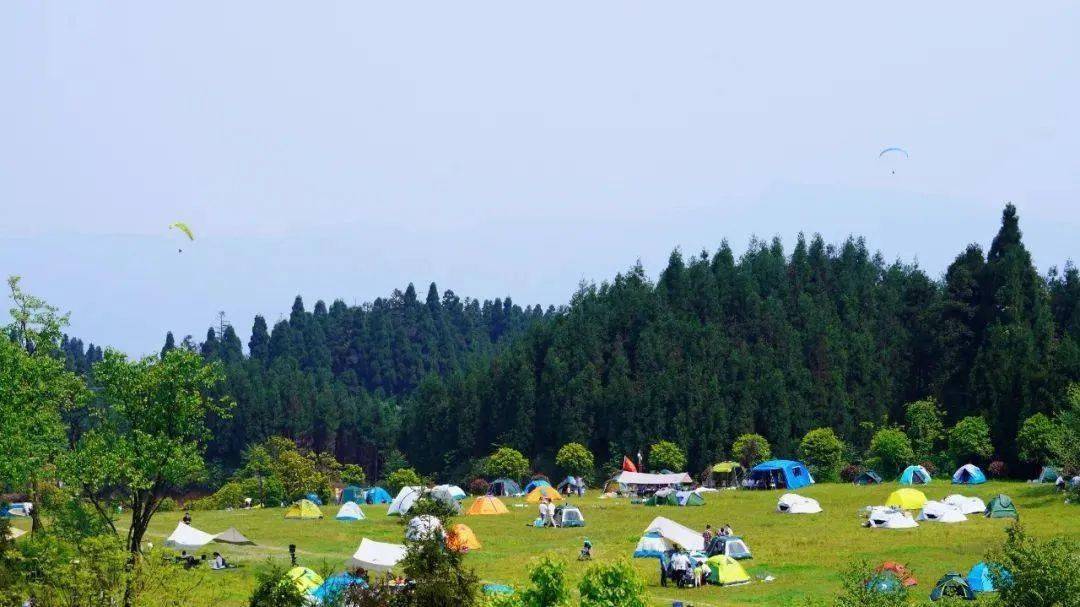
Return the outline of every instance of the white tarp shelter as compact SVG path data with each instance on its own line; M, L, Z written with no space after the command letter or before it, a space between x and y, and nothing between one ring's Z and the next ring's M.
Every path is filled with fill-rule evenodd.
M360 545L350 560L350 567L361 567L369 570L381 572L388 571L404 558L407 551L406 547L402 545L378 542L363 537Z
M673 473L659 474L643 473L623 471L616 477L615 481L621 485L634 486L651 485L664 486L668 486L684 484L692 484L693 480L688 473Z
M968 497L958 494L952 494L943 499L942 502L955 507L963 514L982 514L985 510L986 506L982 499L975 497Z
M180 521L172 533L165 541L165 545L169 547L183 549L193 549L202 547L214 540L215 536L197 529Z
M695 531L665 517L656 517L647 527L634 552L634 558L652 557L659 558L664 552L673 548L676 544L689 551L703 551L705 547L702 535Z
M404 516L418 499L422 496L424 488L419 486L406 486L401 489L393 501L388 509L387 514L392 515Z
M930 521L946 523L957 523L966 521L967 517L962 513L958 507L938 501L927 501L916 520L922 521Z
M778 501L777 508L778 512L790 514L811 514L823 512L821 506L816 500L792 493L788 493L781 496Z

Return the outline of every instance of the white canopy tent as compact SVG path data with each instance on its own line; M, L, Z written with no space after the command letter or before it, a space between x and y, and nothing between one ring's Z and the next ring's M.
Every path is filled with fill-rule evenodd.
M390 570L406 556L407 548L402 545L379 542L363 538L360 545L350 560L350 567L361 567L369 570L383 572Z
M394 499L387 511L387 515L394 515L403 516L408 513L412 506L423 494L424 488L419 486L407 486L402 488Z
M214 540L216 536L202 531L184 523L180 522L172 533L165 541L165 545L169 547L183 549L194 549L202 547Z
M675 473L659 474L643 473L623 471L616 477L615 481L621 485L632 486L671 486L685 484L692 484L693 480L688 473Z
M652 557L659 558L665 551L673 549L676 544L689 551L703 551L705 547L702 535L695 531L665 517L656 517L647 527L634 552L635 558Z

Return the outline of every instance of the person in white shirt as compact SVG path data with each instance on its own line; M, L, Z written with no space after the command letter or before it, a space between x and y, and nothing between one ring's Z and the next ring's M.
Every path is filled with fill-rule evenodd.
M210 569L215 570L220 570L226 568L226 564L224 559L220 553L214 551L213 556L210 565Z

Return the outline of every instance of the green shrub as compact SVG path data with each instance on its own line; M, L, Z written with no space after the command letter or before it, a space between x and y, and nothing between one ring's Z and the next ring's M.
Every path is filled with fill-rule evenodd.
M748 470L758 464L771 458L771 450L768 441L762 436L758 434L743 434L736 438L731 449L732 457L736 458L744 468Z
M575 476L586 477L590 476L594 472L595 464L593 454L584 446L579 443L569 443L562 446L557 453L555 461L558 466L568 474Z
M271 563L258 573L256 586L249 598L249 607L305 607L307 603L304 597L293 583L286 578L284 569L277 565Z
M876 432L872 438L869 451L870 457L870 467L876 470L880 474L887 478L895 477L900 471L914 460L914 454L909 437L899 429L893 428L885 428Z
M387 490L394 496L404 487L409 486L417 486L422 485L422 480L418 473L411 468L401 468L391 473L386 479Z
M937 456L939 443L944 436L944 421L945 413L934 398L927 399L910 403L905 406L905 416L907 424L907 433L911 440L916 458L924 461Z
M581 607L647 607L648 601L644 581L628 561L621 560L613 563L594 565L587 569L578 587Z
M1062 536L1042 541L1027 536L1021 525L1017 523L1006 530L1007 538L1001 549L991 552L986 558L1002 607L1039 607L1050 606L1075 607L1080 604L1080 576L1075 575L1080 569L1080 541ZM1007 571L1009 576L1003 576L1002 571Z
M567 567L564 561L545 556L540 559L529 568L530 585L520 592L520 604L524 607L564 607L570 605L571 596L566 573Z
M499 448L487 458L487 467L486 474L494 478L504 477L516 480L520 480L528 474L530 467L528 459L517 450L506 446Z
M1019 429L1017 437L1018 456L1021 461L1038 464L1044 464L1053 460L1060 430L1059 425L1042 413L1037 413L1024 421Z
M841 575L842 590L832 603L833 607L908 607L908 597L907 588L902 585L894 592L879 592L868 586L867 582L876 574L870 565L865 560L851 564Z
M673 471L685 471L687 460L686 455L682 448L670 441L660 441L650 446L648 458L648 462L651 469L656 470L666 469Z
M177 502L171 497L164 497L159 503L158 512L172 512L177 510Z
M802 440L799 447L799 453L810 469L816 480L824 482L835 482L839 477L844 449L844 444L831 428L817 428L809 431Z

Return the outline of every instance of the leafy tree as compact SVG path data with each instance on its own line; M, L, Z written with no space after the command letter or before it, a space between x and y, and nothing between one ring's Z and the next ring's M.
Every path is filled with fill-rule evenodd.
M748 469L772 457L769 443L764 437L758 434L742 434L734 442L731 449L732 456L736 458L742 466Z
M999 591L998 600L1003 607L1034 607L1054 605L1073 607L1080 601L1080 578L1075 573L1080 570L1080 542L1063 536L1041 541L1028 536L1020 524L1016 524L1006 529L1007 539L1000 549L992 551L986 558L994 585Z
M249 607L303 607L308 604L305 598L287 577L284 569L272 563L268 563L266 567L257 574L257 583L249 599Z
M875 433L871 441L869 452L871 459L871 466L887 477L898 475L900 471L914 460L914 453L910 440L906 434L897 428L884 428Z
M595 468L595 464L593 454L584 446L579 443L567 443L561 447L556 456L556 464L570 475L585 477L591 475Z
M517 480L523 478L528 474L530 467L528 459L517 450L511 447L504 446L499 448L487 458L487 473L493 477L504 477Z
M660 441L651 445L649 451L649 463L652 468L657 470L666 469L674 471L680 471L685 470L687 462L685 452L676 444L670 441Z
M879 592L866 583L876 574L867 562L863 561L851 564L841 575L842 590L832 603L833 607L905 607L909 604L907 588L901 584L895 592Z
M831 428L819 428L810 431L805 435L800 444L799 451L800 455L810 468L815 478L821 481L833 482L838 480L840 469L843 463L844 444Z
M1057 417L1061 430L1057 436L1055 452L1057 461L1068 474L1080 474L1080 441L1076 437L1080 436L1080 384L1073 384L1068 387L1067 407L1060 412Z
M586 570L578 587L581 607L647 607L648 602L644 581L630 563L624 560L620 560L610 563L593 565Z
M520 592L520 603L522 607L568 607L571 603L571 593L568 583L566 562L546 556L545 555L529 567L529 573L530 585Z
M948 433L949 451L958 464L962 464L974 458L987 459L993 454L993 446L990 439L990 427L982 417L970 416L960 420Z
M464 553L446 548L441 537L434 535L422 541L407 542L407 554L401 562L401 567L408 578L414 582L414 587L408 598L408 605L419 607L471 607L480 604L479 580L475 573L463 565Z
M1023 462L1043 464L1050 462L1054 456L1060 428L1051 418L1041 413L1037 413L1024 421L1021 426L1017 436L1018 456Z
M422 485L422 479L413 468L401 468L391 473L386 479L387 489L393 494L397 494L403 487L412 486L418 486Z
M911 439L915 457L921 461L931 460L936 456L939 443L945 437L944 422L945 413L941 408L937 400L932 398L911 402L905 408L905 416L907 424L907 433Z
M61 341L63 327L67 326L70 315L66 313L60 314L58 308L50 305L42 299L23 291L20 285L21 277L10 275L7 281L12 302L10 313L12 320L5 330L11 340L31 354L40 353L48 355L56 354Z
M366 482L366 475L364 470L362 467L355 464L345 464L342 469L340 475L341 482L347 485L365 486Z

